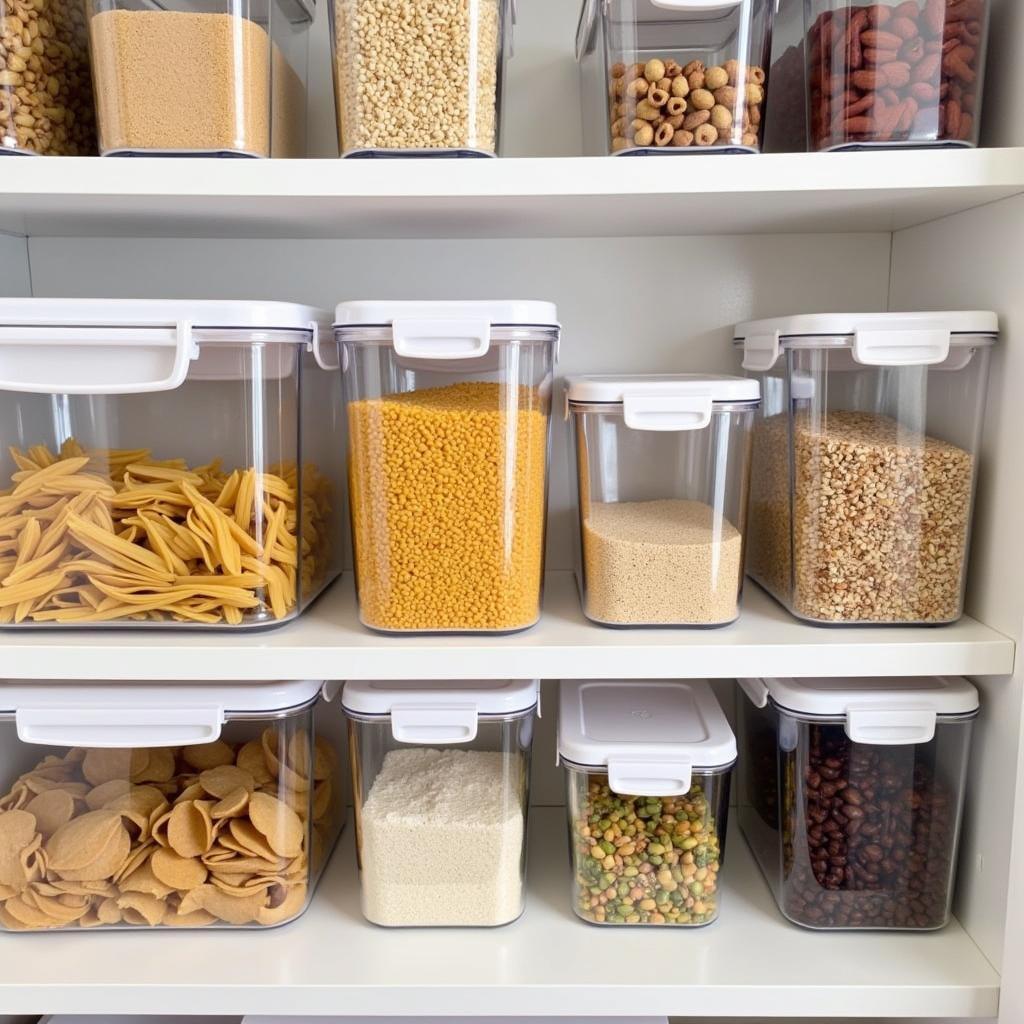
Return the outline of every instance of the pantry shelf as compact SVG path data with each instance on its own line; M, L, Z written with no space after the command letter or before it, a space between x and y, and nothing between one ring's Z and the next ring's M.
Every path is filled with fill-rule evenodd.
M580 923L570 912L563 808L540 808L533 811L527 910L516 924L496 930L389 930L368 925L361 918L351 828L344 836L309 912L299 921L269 933L212 932L147 934L113 933L83 943L72 933L5 940L0 1004L9 1013L69 1012L103 1014L153 1012L357 1015L594 1015L623 1014L794 1017L864 1016L985 1018L997 1013L999 976L956 921L935 933L822 933L799 929L783 921L739 831L730 833L721 918L708 928L693 932L601 928Z
M266 160L67 158L59 160L4 160L0 231L30 236L111 236L325 238L570 237L898 230L1024 192L1024 148L710 157L696 161L590 158L479 160Z
M753 676L873 676L934 674L1001 675L1013 672L1014 643L1002 634L967 617L955 625L939 628L819 628L797 622L753 583L746 586L741 619L728 628L704 630L615 630L595 626L582 617L572 573L554 572L547 574L544 617L534 629L515 635L384 637L365 630L358 620L351 575L346 575L294 624L267 633L220 633L107 630L49 632L8 630L0 634L0 655L6 678L162 680L173 663L175 678L186 680L307 679L582 678L687 678Z

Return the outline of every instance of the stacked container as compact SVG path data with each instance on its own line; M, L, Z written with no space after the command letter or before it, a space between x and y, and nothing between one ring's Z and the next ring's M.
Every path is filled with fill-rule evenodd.
M736 758L736 741L707 681L569 681L560 682L559 757L566 769L573 908L581 919L597 924L696 926L716 920L721 902L719 878L724 855L731 771Z
M499 926L517 919L523 911L530 759L539 695L538 681L348 682L342 696L348 719L363 910L368 921L385 926Z
M327 314L308 307L277 303L186 301L11 299L0 301L0 591L0 623L24 627L120 626L238 628L277 625L295 616L338 574L340 564L338 511L343 501L340 429L340 376L332 346L318 344Z
M938 929L949 921L973 720L978 710L978 693L965 679L924 677L887 679L741 679L746 697L740 709L741 761L739 805L740 824L784 914L796 924L822 929Z
M990 352L999 331L995 314L982 312L809 315L745 323L735 329L745 368L761 381L762 409L754 433L747 572L800 618L819 623L948 623L962 616L972 510Z
M578 486L579 539L577 565L584 610L588 618L605 625L722 625L736 620L742 580L752 429L760 391L756 380L691 374L671 376L590 376L569 378L566 391L567 413L571 417Z
M255 683L69 684L49 682L4 684L0 717L4 772L0 795L0 928L18 931L69 928L158 927L266 927L286 923L303 913L344 821L333 715L318 715L321 682Z
M552 373L559 335L555 306L542 302L349 302L337 308L336 337L341 345L347 383L350 494L358 596L362 622L370 628L391 632L511 632L529 627L539 619L543 566Z

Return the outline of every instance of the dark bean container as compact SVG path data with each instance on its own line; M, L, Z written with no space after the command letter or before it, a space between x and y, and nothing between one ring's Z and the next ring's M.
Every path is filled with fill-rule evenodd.
M949 922L973 719L978 709L978 691L965 680L954 676L886 679L740 679L747 700L741 701L739 720L739 822L783 914L796 924L815 929L935 930Z

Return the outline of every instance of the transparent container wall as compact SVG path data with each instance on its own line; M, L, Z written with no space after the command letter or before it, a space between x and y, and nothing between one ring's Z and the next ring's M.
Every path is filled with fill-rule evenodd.
M358 597L363 624L382 631L507 632L527 628L539 619L543 569L551 380L556 334L542 329L495 329L486 355L461 361L398 357L390 341L390 330L345 329L338 332L346 345L350 497Z
M230 628L273 626L296 616L340 571L343 503L340 374L321 370L307 350L305 334L279 332L276 342L205 341L198 331L200 354L184 384L174 390L122 395L54 395L7 391L0 402L0 624L63 628L79 626Z
M808 145L811 150L889 146L953 145L974 146L978 145L989 14L989 0L915 0L862 4L830 0L805 0L808 107Z
M85 10L72 0L52 0L48 3L19 0L0 0L0 152L51 155L95 155L97 148Z
M481 719L473 742L436 745L397 742L389 718L359 719L350 716L349 729L363 913L370 922L385 926L499 926L518 919L523 910L530 761L535 718L533 711L503 720Z
M406 4L398 15L389 0L328 0L332 27L332 43L340 151L343 156L448 155L485 156L498 154L503 75L511 20L507 0L434 0L429 4Z
M101 153L124 155L180 154L266 157L304 157L305 153L307 47L310 17L298 0L175 0L158 8L143 0L91 0L89 25Z
M579 918L597 924L701 926L718 918L721 896L719 876L724 855L731 769L715 772L694 772L692 788L685 797L623 796L610 791L607 775L566 765L573 906Z
M585 119L585 150L592 154L686 150L714 147L759 152L766 91L766 76L771 44L772 0L744 0L709 11L670 10L649 0L610 0L597 11L595 31L580 58Z
M621 405L572 405L580 535L578 572L582 585L584 613L595 622L614 625L720 625L736 620L743 573L743 554L754 407L750 406L715 412L707 429L660 432L632 429L625 424Z
M116 748L58 747L21 743L12 717L0 721L3 754L0 784L0 841L7 852L0 879L0 928L15 931L71 928L169 927L182 928L272 927L294 919L304 912L345 819L338 749L315 729L320 709L306 708L284 713L229 719L219 740L198 746Z
M772 371L762 376L762 414L755 426L748 573L802 618L821 623L949 623L962 616L978 450L989 359L989 348L954 347L945 363L932 366L879 367L856 364L849 348L790 348Z

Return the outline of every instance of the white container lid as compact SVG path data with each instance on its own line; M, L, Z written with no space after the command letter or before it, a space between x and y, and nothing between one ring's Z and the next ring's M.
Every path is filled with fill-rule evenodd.
M486 681L470 680L434 681L347 681L342 692L342 707L350 717L390 719L393 737L400 742L423 744L471 742L476 737L479 719L492 717L505 718L523 714L538 706L540 693L539 679Z
M575 767L607 772L614 793L649 796L685 795L691 789L692 773L727 768L735 762L737 753L736 739L707 681L650 680L646 681L561 681L558 747L559 759Z
M543 326L555 328L559 326L556 304L547 301L502 299L498 300L359 300L342 302L335 309L335 327L392 325L395 321L428 319L441 320L473 319L486 321L493 326Z
M314 702L323 689L323 681L303 680L234 683L228 682L180 682L136 685L111 682L85 682L72 684L61 682L4 683L0 695L1 713L14 714L20 741L48 745L119 748L191 745L212 742L219 737L222 725L235 715L270 716Z
M877 745L900 745L929 742L934 736L936 723L939 718L971 716L979 710L978 690L963 677L928 676L923 677L833 678L784 678L740 679L740 686L755 706L764 708L770 700L784 710L805 715L845 719L845 731L852 741Z

